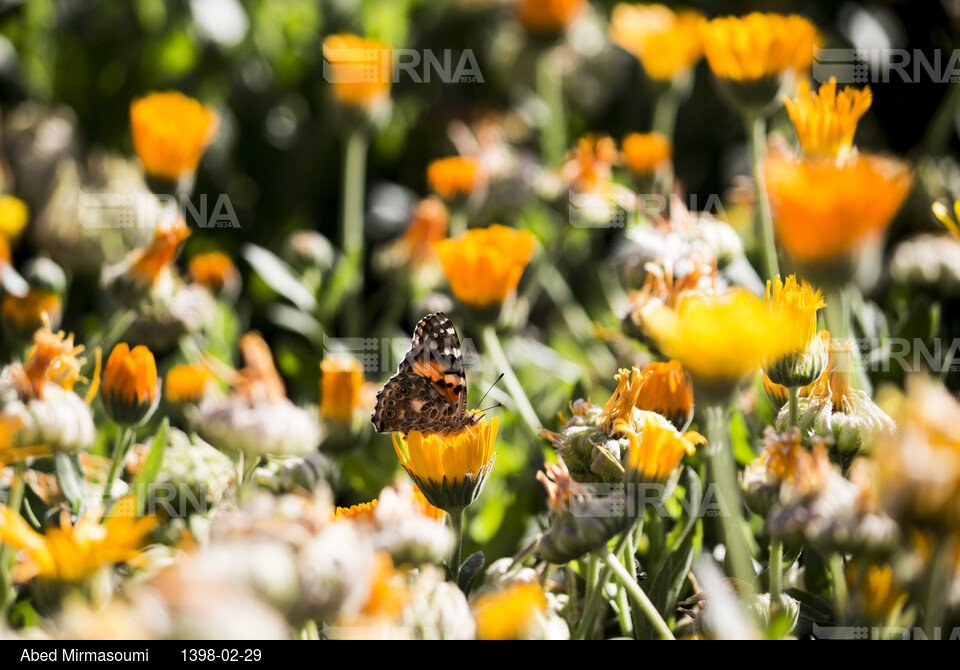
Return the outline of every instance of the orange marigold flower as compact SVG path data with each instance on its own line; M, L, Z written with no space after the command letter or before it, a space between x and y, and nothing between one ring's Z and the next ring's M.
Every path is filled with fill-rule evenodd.
M131 269L134 275L138 280L150 283L155 282L162 273L170 267L181 245L190 236L190 230L185 222L181 218L177 218L158 224L153 241L147 246L134 252L131 261Z
M547 601L539 582L534 581L517 583L503 590L479 598L474 606L474 617L476 624L476 639L490 640L523 639L532 633L539 619L546 613Z
M672 360L666 363L656 362L647 365L641 372L642 380L636 402L636 407L657 413L668 419L677 430L685 430L693 417L693 390L692 381L678 361Z
M639 430L635 430L624 420L618 421L617 429L628 437L630 445L626 460L625 477L632 482L665 484L671 477L679 465L684 455L694 455L696 446L706 443L706 438L697 432L691 431L684 433L677 430L661 416L652 412L644 412L642 421L638 425Z
M180 404L199 404L209 393L216 383L216 379L214 375L209 369L202 365L185 364L173 367L167 373L165 380L165 396L169 402Z
M595 192L605 190L610 184L613 165L619 161L619 153L615 141L608 136L602 135L588 134L578 140L576 147L569 151L560 169L560 177L563 183L585 192Z
M445 200L450 200L458 196L470 195L482 179L482 173L479 161L470 157L454 156L432 161L427 168L427 181L431 190Z
M320 364L321 373L321 400L320 411L322 417L342 421L351 421L360 403L360 393L364 383L364 370L359 360L345 353L335 353L325 357Z
M518 9L521 22L530 32L540 34L553 34L562 31L584 8L588 3L584 0L518 0Z
M389 48L383 43L376 40L345 33L327 37L323 42L324 78L330 83L334 98L341 103L352 106L369 107L388 99L392 80L392 61Z
M372 521L374 511L378 503L377 498L369 502L357 504L347 507L337 507L335 511L335 517L337 520Z
M148 174L157 177L174 180L195 170L206 147L214 136L218 123L218 117L212 109L178 92L173 91L162 93L152 93L133 102L130 109L131 128L134 148Z
M630 5L621 3L614 7L611 16L610 36L613 42L636 57L650 78L660 81L670 81L674 76L688 72L702 57L702 47L699 31L699 25L703 18L698 12L690 11L675 12L662 4Z
M52 328L56 328L60 323L62 314L62 302L60 297L52 291L38 287L30 287L26 295L22 297L18 297L10 293L5 294L0 305L0 315L5 326L22 336L30 334L43 327L45 317Z
M718 78L739 81L752 81L770 77L778 77L790 69L801 72L809 68L813 61L815 50L822 41L816 26L808 20L798 15L763 14L754 12L744 17L723 17L701 22L701 35L705 55L711 69Z
M239 274L236 267L229 256L223 252L216 251L196 255L190 259L188 267L189 275L194 282L204 285L212 291L216 293L221 291L226 287L236 284L239 280Z
M773 152L763 164L778 241L786 253L796 261L806 264L825 262L848 256L861 248L863 242L883 233L906 198L914 181L908 165L896 159L856 154L840 165L835 160L812 157L799 159Z
M159 385L155 359L152 353L147 347L140 345L131 350L127 343L119 343L112 350L104 372L101 398L105 410L112 420L121 425L136 425L145 420L154 408L158 398Z
M818 93L811 93L809 84L806 80L799 82L797 98L791 99L784 96L784 103L795 128L803 150L806 154L832 158L844 158L850 153L858 121L872 105L872 94L869 86L861 90L845 87L838 95L836 79L832 77L821 86Z
M412 490L415 509L422 515L432 519L440 521L444 519L446 513L441 509L431 504L417 485L414 484Z
M407 253L411 261L418 264L435 257L434 243L444 239L447 233L449 221L449 215L445 206L438 198L429 197L422 200L413 208L411 219L403 238L403 242L407 249Z
M624 161L629 169L636 174L641 176L650 174L671 161L673 148L672 143L665 136L655 133L631 133L624 138L622 144L622 152Z
M494 224L485 229L475 228L455 238L438 242L435 246L445 273L456 298L471 307L482 308L503 303L507 296L516 289L520 279L535 249L536 239L531 233L512 229L498 224Z
M82 345L74 345L73 334L67 335L62 331L55 333L45 326L34 333L34 342L22 367L15 369L13 373L24 396L42 398L43 385L47 382L52 382L68 390L72 390L76 382L81 379L79 372L82 366L81 361L76 357L85 350Z

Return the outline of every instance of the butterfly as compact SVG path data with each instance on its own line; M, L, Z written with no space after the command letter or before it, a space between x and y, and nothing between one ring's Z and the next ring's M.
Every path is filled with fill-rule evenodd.
M477 425L482 417L482 413L466 409L466 380L459 336L450 319L442 311L423 317L416 327L411 346L400 363L397 373L391 377L377 394L375 408L371 419L376 431L382 433L398 431L406 434L413 429L426 433L458 433L465 427Z

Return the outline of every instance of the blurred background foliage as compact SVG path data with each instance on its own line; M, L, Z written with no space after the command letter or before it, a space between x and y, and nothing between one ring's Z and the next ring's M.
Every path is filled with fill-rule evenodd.
M404 230L411 202L426 191L425 170L428 161L456 152L445 130L451 120L475 121L486 114L516 109L527 122L537 113L532 92L533 60L520 32L496 17L513 11L509 2L419 0L31 0L23 2L0 0L0 103L4 113L26 100L67 108L77 127L77 156L102 147L131 157L129 109L132 100L150 91L177 89L217 108L222 124L198 171L195 196L228 194L241 228L199 230L187 241L186 256L214 247L228 252L244 269L244 295L238 305L242 327L263 331L295 399L316 401L320 349L308 339L276 328L263 311L278 295L245 268L239 251L248 242L274 249L294 230L317 230L337 244L340 201L342 125L323 81L321 43L326 35L347 31L376 37L393 46L421 49L472 49L483 74L484 83L416 83L404 77L393 87L391 115L374 136L367 169L368 209L378 205L393 216L367 217L367 239L384 241ZM568 139L599 130L615 138L650 127L653 112L651 87L633 58L606 42L601 22L569 37L579 59L566 83ZM755 10L803 13L822 29L831 47L852 46L866 15L887 28L893 45L928 50L956 47L948 13L940 2L720 1L684 2L710 16ZM690 98L679 108L675 152L677 177L697 203L726 192L734 177L749 172L741 121L718 99L704 63L699 64ZM513 553L543 504L543 494L531 474L542 465L546 441L533 439L513 415L505 412L496 469L472 518L467 551L484 544L489 559ZM922 170L934 159L957 150L956 120L947 85L929 81L906 84L895 80L881 86L857 136L860 147L904 153ZM554 317L534 301L527 338L507 352L521 363L518 370L545 423L573 397L609 393L582 379L583 351L577 341L549 329ZM885 330L926 338L958 331L957 298L879 283L871 296L886 313L903 318ZM362 458L345 461L342 476L347 503L369 500L398 468L387 436L376 436ZM514 206L508 199L480 213L472 226L496 221L537 231L563 225L556 213L535 202ZM929 211L929 199L960 196L947 185L941 193L916 193L891 231L891 244L908 233L937 229ZM607 257L613 236L573 231L567 241L585 248L567 259L574 266ZM86 284L73 284L63 328L83 331L81 320L95 308L96 297ZM610 314L592 282L571 282L589 317L613 327L619 315ZM422 314L409 309L388 332L364 331L371 335L403 337ZM369 281L355 309L372 313L381 307L377 281ZM753 450L745 429L737 446L748 461ZM592 2L593 12L606 17L615 1ZM786 129L786 114L781 110L772 127ZM535 156L536 134L521 139ZM20 246L18 258L33 255L27 244ZM895 370L875 375L900 381ZM363 323L378 324L377 314L367 314Z

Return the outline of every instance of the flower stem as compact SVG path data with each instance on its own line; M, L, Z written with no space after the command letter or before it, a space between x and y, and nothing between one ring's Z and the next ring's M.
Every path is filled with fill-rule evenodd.
M451 521L455 539L455 545L451 556L449 568L454 579L455 583L459 584L459 578L463 539L464 508L457 510L450 510L449 515Z
M952 549L952 543L949 538L939 538L935 548L930 569L928 586L924 609L924 626L926 635L930 639L937 639L938 630L943 623L946 586L950 577Z
M463 207L459 207L451 212L449 222L449 237L456 237L466 232L468 228L468 217L466 212Z
M835 619L838 624L842 624L845 620L849 599L843 566L843 561L842 557L839 553L835 552L830 556L829 565L832 578L834 603L835 615Z
M550 167L557 165L563 157L566 147L566 137L563 92L563 82L556 50L552 48L544 48L538 58L536 68L536 78L537 94L546 105L548 112L540 128L540 143L545 166Z
M782 581L783 547L781 540L775 538L771 540L770 548L769 573L769 585L771 600L771 608L779 607L782 588Z
M105 489L104 494L109 497L112 492L114 482L121 470L131 443L132 443L131 436L135 434L134 429L129 426L118 427L109 473L105 482Z
M494 364L504 376L505 386L516 404L516 408L524 422L534 437L539 437L538 430L542 424L520 383L502 347L494 326L487 324L483 329L483 340L487 351L494 360Z
M788 387L789 409L789 423L790 427L794 427L798 426L799 420L799 387Z
M578 615L578 607L579 603L576 574L570 562L565 567L566 586L568 595L567 614L567 619L570 630L574 630Z
M351 289L345 297L361 294L363 289L364 213L366 162L369 141L365 127L359 123L349 130L344 148L343 163L341 239L345 266L350 275ZM346 313L351 332L358 332L356 321L362 310L350 309Z
M779 274L779 268L775 243L772 217L763 168L764 154L766 142L766 120L761 114L745 117L747 134L750 139L753 172L756 188L763 261L766 278L771 280Z
M598 552L602 561L614 574L634 601L641 609L662 638L673 640L674 636L658 611L649 598L632 577L627 570L607 547L603 547Z
M591 553L587 560L587 568L584 610L574 637L578 640L583 640L593 631L602 601L602 589L609 579L610 573L607 568L600 572L597 557Z
M744 522L742 517L740 492L736 479L736 472L732 454L726 446L726 426L723 406L715 405L706 408L707 416L707 453L713 481L719 489L720 498L727 509L721 511L721 522L723 527L726 548L729 553L734 577L751 585L755 576L747 544L741 534Z

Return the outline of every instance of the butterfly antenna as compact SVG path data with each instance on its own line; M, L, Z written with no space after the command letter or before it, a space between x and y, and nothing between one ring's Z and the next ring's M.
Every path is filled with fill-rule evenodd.
M476 410L474 411L480 412L484 412L501 407L503 407L503 403L502 402L498 402L498 403L489 407L481 409Z
M478 403L478 406L486 398L489 393L500 381L504 377L504 373L501 373L495 381L494 381L483 395ZM502 406L502 404L499 404L493 407ZM479 411L484 411L482 410L476 410Z

